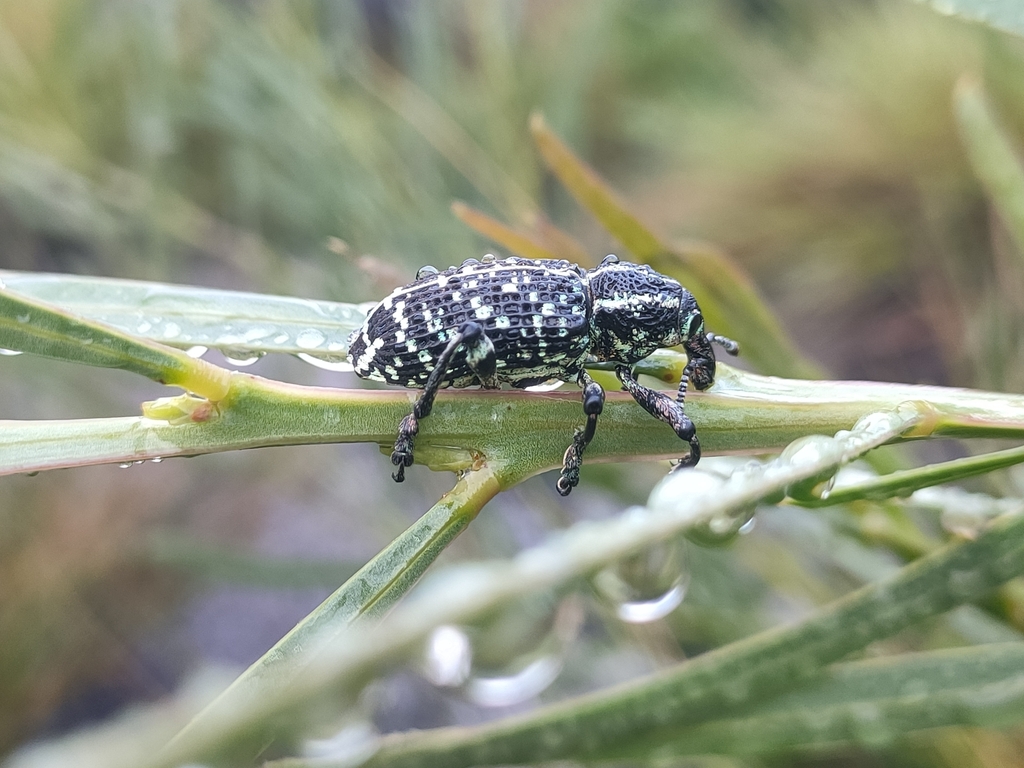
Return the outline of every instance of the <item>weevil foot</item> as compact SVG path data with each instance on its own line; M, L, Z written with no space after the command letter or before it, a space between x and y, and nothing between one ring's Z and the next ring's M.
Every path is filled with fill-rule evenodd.
M689 438L690 451L689 455L681 459L671 471L676 471L680 469L692 467L698 463L701 457L701 450L699 442L695 434Z
M561 496L568 496L579 483L580 477L580 468L582 464L582 455L587 443L585 429L577 429L574 434L573 442L567 449L564 455L562 468L559 479L556 483L556 489Z
M392 463L398 469L391 475L396 482L403 482L405 478L405 468L411 466L414 460L413 448L414 438L418 431L418 420L414 414L406 415L400 424L398 435L390 458Z

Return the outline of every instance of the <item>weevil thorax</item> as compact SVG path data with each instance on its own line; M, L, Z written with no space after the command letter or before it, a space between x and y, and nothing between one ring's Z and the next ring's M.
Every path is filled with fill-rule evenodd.
M591 354L600 360L631 364L646 357L659 348L673 346L685 342L696 329L691 327L690 313L697 308L692 296L676 281L659 273L647 266L607 261L587 273L592 303L592 339Z

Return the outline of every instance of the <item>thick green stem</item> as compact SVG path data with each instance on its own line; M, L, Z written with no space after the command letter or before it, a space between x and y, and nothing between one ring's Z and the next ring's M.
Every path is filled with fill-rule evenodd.
M181 410L180 418L131 418L38 422L0 421L0 474L280 445L337 442L374 442L389 450L399 422L410 410L419 392L346 390L298 386L234 372L227 396L215 404ZM790 380L751 374L720 365L715 387L705 393L694 393L686 401L706 454L771 452L806 434L830 434L849 427L863 415L910 401L926 402L934 417L911 436L1024 437L1024 396L898 384ZM522 392L445 391L438 396L432 415L423 420L417 442L417 460L436 469L467 469L485 457L520 477L560 466L564 449L583 419L579 392L526 393ZM609 392L594 442L587 448L587 463L678 458L681 443L670 429L653 421L625 393ZM157 416L169 410L163 406L147 411Z

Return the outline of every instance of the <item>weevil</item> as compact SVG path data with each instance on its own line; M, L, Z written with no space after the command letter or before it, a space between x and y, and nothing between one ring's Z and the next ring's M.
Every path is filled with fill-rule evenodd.
M676 281L646 266L625 262L610 254L595 269L587 270L567 261L485 257L482 261L471 259L443 271L428 266L420 269L414 282L395 290L369 312L362 326L349 338L349 357L357 376L423 390L410 413L402 419L391 457L394 481L401 482L414 457L413 448L420 421L430 414L438 389L474 386L495 390L505 383L516 388L532 387L552 379L578 383L582 391L584 426L577 428L563 459L557 490L564 497L578 484L583 453L594 436L605 398L604 390L588 373L584 366L594 361L614 364L618 380L644 410L671 427L690 449L678 466L694 466L702 454L694 426L683 408L689 384L703 391L715 381L716 363L712 342L734 355L738 348L734 341L705 331L703 315L693 295ZM633 366L657 349L681 344L689 355L675 398L639 384Z

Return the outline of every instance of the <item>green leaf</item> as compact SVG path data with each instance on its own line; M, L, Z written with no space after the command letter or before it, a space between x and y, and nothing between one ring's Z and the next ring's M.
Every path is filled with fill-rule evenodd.
M215 401L223 398L228 391L230 372L160 344L130 336L100 323L79 318L45 302L20 295L9 288L0 288L0 347L86 365L126 370L165 384L178 386Z
M973 169L1015 242L1018 256L1024 259L1024 170L1017 150L993 113L978 82L966 76L959 81L954 93L954 104L962 138Z
M366 309L355 305L252 293L106 278L0 271L0 279L9 289L66 309L82 317L103 323L135 337L149 339L177 347L207 346L227 352L238 351L261 353L276 352L308 355L316 359L343 360L347 352L347 338L363 321Z
M1024 462L1024 447L1009 449L898 472L869 480L846 485L839 485L815 498L800 498L795 501L805 506L821 507L863 499L877 500L906 495L919 489L963 479L1008 467Z
M882 747L915 730L946 726L1002 726L1019 722L1024 713L1024 644L1011 643L928 652L831 666L824 679L762 703L737 717L717 720L673 734L665 744L640 747L631 757L660 760L682 755L721 754L740 756L765 755L850 742L872 748Z
M1024 36L1024 10L1018 0L917 0L945 15L958 16L965 19L984 23L996 29Z

